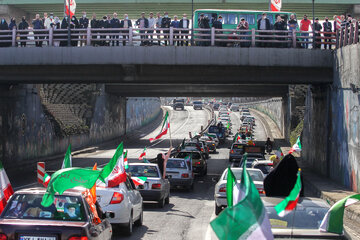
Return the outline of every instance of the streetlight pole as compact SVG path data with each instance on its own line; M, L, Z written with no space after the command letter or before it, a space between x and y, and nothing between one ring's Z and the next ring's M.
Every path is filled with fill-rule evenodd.
M191 20L192 24L191 25L191 46L195 45L194 44L194 38L193 40L194 36L194 0L192 0L192 9Z
M315 33L315 8L314 3L315 5L315 0L312 0L312 8L313 22L312 26L313 38L313 42L312 44L314 50L315 48L315 42L316 38Z

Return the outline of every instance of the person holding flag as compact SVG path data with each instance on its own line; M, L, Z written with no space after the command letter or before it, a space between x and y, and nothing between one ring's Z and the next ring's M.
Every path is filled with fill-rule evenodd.
M166 165L169 158L172 150L172 146L170 144L170 147L168 151L165 156L163 153L159 153L157 156L157 162L162 178L165 178L166 174Z

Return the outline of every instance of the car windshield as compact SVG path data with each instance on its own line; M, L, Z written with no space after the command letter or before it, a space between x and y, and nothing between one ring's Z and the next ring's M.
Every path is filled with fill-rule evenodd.
M203 103L199 101L195 101L195 102L192 103L194 104L201 104Z
M86 216L82 200L80 196L63 196L55 195L55 199L53 204L48 207L43 207L41 203L43 196L42 194L16 194L7 204L6 208L2 215L2 218L11 219L34 219L49 220L72 221L86 221Z
M184 160L180 160L168 159L168 161L166 167L168 168L172 168L187 169L186 165Z
M191 155L192 157L192 159L200 159L201 157L199 153L197 152L180 152L179 154L178 152L177 158L184 158Z
M258 171L253 171L249 169L247 169L247 171L253 181L263 181L264 179L262 173ZM241 180L242 168L234 168L230 170L232 170L237 180ZM223 179L226 180L227 178L227 172L226 172Z
M157 166L143 165L129 165L129 171L133 177L150 177L159 178L159 174Z
M256 165L252 168L259 169L265 174L267 174L271 171L272 167L272 166L265 164L258 164Z
M328 210L328 208L314 206L310 207L299 206L299 203L295 210L283 217L279 217L276 211L273 206L266 206L266 211L267 211L272 228L289 229L289 228L300 229L318 229L323 218Z

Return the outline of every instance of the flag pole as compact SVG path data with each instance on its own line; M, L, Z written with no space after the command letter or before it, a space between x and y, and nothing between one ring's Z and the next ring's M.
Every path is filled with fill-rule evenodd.
M171 131L171 127L170 116L168 116L169 118L169 129L170 143L170 147L172 147L172 142Z

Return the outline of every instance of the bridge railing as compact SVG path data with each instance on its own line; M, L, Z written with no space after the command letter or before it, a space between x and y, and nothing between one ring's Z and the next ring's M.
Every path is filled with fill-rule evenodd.
M276 30L258 30L254 29L248 30L226 29L201 29L167 28L154 29L144 28L120 28L94 29L90 28L86 29L71 29L70 34L70 38L72 46L84 46L97 45L101 46L112 45L144 45L166 43L169 45L189 45L192 41L194 45L203 46L220 46L253 47L261 46L270 47L284 47L293 48L300 47L305 44L311 44L315 47L330 45L329 49L333 45L337 48L351 44L355 44L359 42L359 22L354 25L352 23L350 27L341 29L334 32L328 32L316 31L314 37L312 32L289 30L282 31ZM68 36L68 29L52 29L2 30L0 32L0 46L10 46L15 47L27 43L32 46L34 43L45 42L47 46L67 46Z

